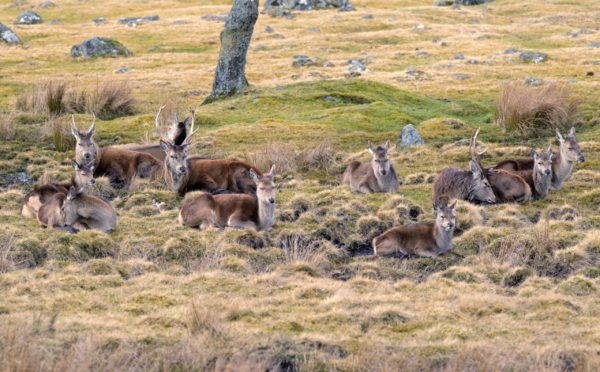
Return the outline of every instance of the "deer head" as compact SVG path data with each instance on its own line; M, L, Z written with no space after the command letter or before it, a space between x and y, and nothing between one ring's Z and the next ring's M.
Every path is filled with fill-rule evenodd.
M373 144L369 140L369 151L373 157L371 162L374 173L383 176L385 176L390 173L391 164L389 160L387 155L390 144L388 140L383 147L378 145L376 149Z
M96 127L96 118L94 114L93 122L86 132L79 131L76 126L74 116L72 116L71 132L76 140L76 160L81 164L92 164L96 162L98 154L98 148L95 142L94 138Z
M557 128L556 131L557 138L560 144L560 153L561 157L569 162L584 162L585 158L580 149L580 147L576 139L576 132L575 127L571 127L571 128L567 135L564 137Z
M449 232L454 230L456 226L456 218L455 211L456 201L450 205L444 202L434 205L434 209L436 216L436 225L441 227L444 231Z
M74 175L73 180L75 185L81 186L85 186L94 185L95 183L94 172L96 166L89 164L80 165L76 160L72 160L72 165L74 169Z
M188 150L191 143L191 138L196 132L194 129L194 111L190 110L192 114L191 117L191 125L190 134L182 140L180 144L175 144L172 140L164 138L160 132L159 119L161 113L165 106L161 106L157 114L155 121L155 127L160 140L160 146L166 155L165 159L165 163L170 171L181 174L185 174L189 171L187 162L188 156Z
M249 173L251 178L257 185L257 190L256 195L259 202L266 204L275 204L276 189L274 184L275 170L275 165L272 165L269 173L263 176L259 176L251 169Z
M550 145L546 151L542 151L538 154L534 149L531 150L531 154L534 159L534 171L539 175L545 178L552 176L552 162L554 157L552 153L552 148Z

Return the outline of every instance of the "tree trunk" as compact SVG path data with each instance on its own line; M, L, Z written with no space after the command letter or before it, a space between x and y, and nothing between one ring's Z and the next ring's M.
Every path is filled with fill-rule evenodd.
M220 53L211 95L203 103L209 103L217 99L235 94L248 85L245 72L246 57L255 24L258 17L258 0L234 0L233 6L230 12L224 28L220 35L221 45Z

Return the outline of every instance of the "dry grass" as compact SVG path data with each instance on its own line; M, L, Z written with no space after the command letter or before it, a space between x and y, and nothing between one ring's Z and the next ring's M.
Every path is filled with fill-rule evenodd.
M17 110L42 115L49 118L70 113L93 113L102 120L109 120L120 117L131 115L135 113L133 93L127 82L106 82L98 84L92 88L74 88L69 83L61 81L51 81L36 86L18 97L15 104Z
M532 87L520 82L510 82L502 90L497 105L497 123L509 132L527 135L553 134L555 129L566 130L576 123L578 112L578 103L572 96L570 87L565 84L549 83L539 87Z
M14 111L7 113L0 113L0 138L7 141L11 140L15 138L16 120L16 115Z

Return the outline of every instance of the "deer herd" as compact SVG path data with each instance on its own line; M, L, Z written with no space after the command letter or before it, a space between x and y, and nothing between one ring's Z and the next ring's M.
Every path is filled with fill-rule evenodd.
M162 179L170 190L182 196L192 191L204 191L185 198L177 219L182 226L202 229L230 227L244 229L271 230L275 220L276 191L274 164L267 175L255 167L242 161L210 159L188 155L194 132L194 112L182 122L175 117L166 135L162 135L159 124L164 105L156 114L155 125L160 144L143 145L133 144L99 147L95 140L96 127L95 119L87 131L78 130L74 120L70 130L76 141L75 158L72 162L73 174L70 183L49 183L37 186L24 198L21 214L25 217L36 218L43 227L67 230L74 233L87 228L110 232L117 228L117 213L109 201L91 194L89 189L95 182L96 177L106 176L113 187L128 188L135 178ZM558 190L571 173L575 163L585 161L578 144L574 127L564 136L556 129L559 149L555 155L551 146L541 151L531 150L531 158L505 160L491 167L484 167L480 156L487 150L477 151L478 128L471 137L469 149L470 160L468 169L450 167L442 170L433 182L433 204L436 220L407 224L392 228L372 239L373 254L380 256L390 255L434 257L452 250L452 238L456 224L455 201L450 205L452 199L485 204L523 202L545 198L551 190ZM388 157L389 141L385 145L376 147L369 141L370 162L351 161L343 174L342 182L358 193L397 193L400 183L394 167Z

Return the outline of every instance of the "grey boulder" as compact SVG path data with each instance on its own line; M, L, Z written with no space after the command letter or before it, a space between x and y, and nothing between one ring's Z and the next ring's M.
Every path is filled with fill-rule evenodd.
M43 21L42 17L38 14L32 11L25 11L19 16L15 22L15 24L29 25L42 23Z
M416 127L412 124L407 124L402 130L400 136L400 142L398 145L399 148L404 148L414 146L423 145L424 142L419 132Z
M2 41L8 44L19 44L22 42L21 41L17 35L9 28L1 23L0 24L0 41Z
M87 40L80 44L73 46L71 50L71 56L75 58L78 57L86 58L128 56L132 54L124 45L117 41L109 38L95 37L94 38Z

